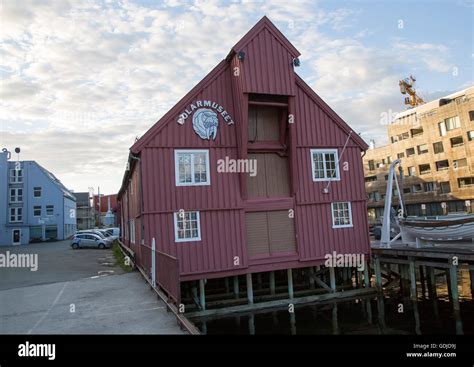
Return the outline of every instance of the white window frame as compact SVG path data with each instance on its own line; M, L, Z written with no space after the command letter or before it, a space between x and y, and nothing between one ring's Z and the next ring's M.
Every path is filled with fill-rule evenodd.
M12 203L22 203L23 201L23 188L10 188L9 193L9 202ZM22 192L21 196L20 194L19 196L18 192L20 189ZM14 198L16 200L11 201L12 195ZM13 196L12 194L12 192L14 192ZM19 197L21 197L21 198L19 201Z
M12 183L23 183L23 169L10 169L10 178L9 182ZM14 174L12 173L14 172L18 172L22 173L20 175Z
M353 227L353 219L352 215L351 202L347 201L348 202L335 202L331 203L332 226L332 228L346 228ZM348 210L349 214L350 224L338 225L335 224L334 207L335 204L348 204Z
M182 242L192 242L201 241L201 233L200 216L200 212L196 210L189 210L191 211L186 211L183 213L190 213L195 212L196 214L197 226L198 237L186 238L179 238L178 231L178 218L180 214L180 212L175 212L173 215L174 220L174 224L175 242L179 243Z
M33 208L33 216L36 217L41 217L42 210L42 206L40 205L34 205ZM36 215L35 212L36 209L34 208L36 208L39 207L40 209L40 215Z
M46 205L45 209L46 213L46 216L54 216L54 205ZM48 207L51 207L52 213L50 214L48 214Z
M132 219L130 221L130 242L134 244L135 244L135 221L136 220Z
M9 213L9 223L17 223L22 222L23 216L23 214L22 207L11 207ZM12 221L11 218L13 209L14 213L15 220ZM21 215L18 214L18 211L21 210Z
M211 184L209 150L175 150L175 182L176 186L207 186ZM191 154L191 176L192 182L180 182L179 177L179 162L178 158L180 154ZM196 183L194 173L195 175L195 166L194 162L195 154L205 154L206 160L206 166L207 182L200 182Z
M311 171L312 178L314 182L325 181L339 181L340 179L339 165L338 150L336 149L310 149L310 154L312 173ZM323 160L324 174L325 178L316 178L315 175L314 154L316 153L322 154ZM327 177L327 173L326 164L325 154L329 154L334 154L335 160L335 169L336 177Z

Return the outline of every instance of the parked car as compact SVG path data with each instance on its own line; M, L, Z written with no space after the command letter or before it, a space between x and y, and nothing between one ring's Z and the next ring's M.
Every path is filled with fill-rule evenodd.
M91 232L82 232L77 234L72 238L71 243L71 248L76 249L82 247L96 247L102 249L109 248L112 242L106 238L99 235L99 234Z
M116 227L111 227L113 228L108 228L105 230L118 238L120 237L120 228Z
M114 235L112 230L108 229L99 229L98 231L103 234L106 238L108 238L113 241L119 238L117 237L119 236Z

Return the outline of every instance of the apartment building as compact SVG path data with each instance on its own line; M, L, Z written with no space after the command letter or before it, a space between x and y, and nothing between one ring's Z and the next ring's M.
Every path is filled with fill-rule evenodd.
M61 240L72 236L76 230L76 199L53 174L34 161L12 161L10 152L4 149L0 153L0 245L17 245L49 240Z
M397 114L388 128L389 145L369 149L364 157L364 165L365 185L368 198L369 221L373 222L382 216L389 168L392 161L397 158L401 159L404 176L403 195L407 208L408 215L438 215L456 212L471 212L474 198L474 86ZM398 193L393 191L394 206L398 206Z

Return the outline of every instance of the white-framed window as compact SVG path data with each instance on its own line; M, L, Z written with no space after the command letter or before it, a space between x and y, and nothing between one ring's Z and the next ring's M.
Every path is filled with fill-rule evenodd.
M14 208L10 208L10 221L11 223L20 222L22 221L22 208L20 207L12 207Z
M21 188L10 188L10 203L21 203L23 200L23 189Z
M132 219L130 221L130 242L134 244L135 244L135 221L136 220Z
M40 217L41 215L41 206L34 206L33 209L33 216L36 217Z
M33 190L33 196L36 198L40 198L42 194L42 188L40 187L34 187Z
M353 226L352 219L351 202L336 202L331 204L332 214L333 228L338 228L351 227Z
M54 205L46 205L46 215L49 216L53 216L54 214Z
M199 211L182 211L174 213L174 216L175 242L201 241L200 220L200 215Z
M175 176L176 186L187 186L210 185L209 150L175 150Z
M10 183L22 183L23 181L23 170L21 169L10 169Z
M338 154L337 149L312 149L310 150L312 169L312 175L313 181L320 181L339 180Z

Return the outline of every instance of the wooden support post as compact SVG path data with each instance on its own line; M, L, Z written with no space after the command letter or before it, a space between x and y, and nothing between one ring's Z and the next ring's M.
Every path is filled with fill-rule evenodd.
M471 295L474 299L474 270L470 270L470 283L471 291Z
M431 301L433 305L433 309L436 320L439 320L439 314L437 300L437 287L435 273L435 269L432 267L428 267L427 265L426 269L427 277L428 292L428 296Z
M225 288L225 293L229 293L230 291L229 282L229 278L227 277L224 278Z
M262 273L258 273L257 276L257 283L258 289L262 289L262 283L263 285L262 278Z
M255 315L251 314L248 319L249 333L250 335L254 335L255 333L255 323L254 316Z
M296 319L295 314L294 312L290 312L290 325L291 335L296 335Z
M269 279L270 293L271 295L275 295L276 291L275 293L275 272L273 271L271 271L269 275Z
M332 318L333 334L337 335L338 333L339 335L338 318L338 308L337 303L334 303L332 311ZM334 269L333 267L330 269Z
M412 259L410 259L409 267L410 283L410 298L413 302L417 300L417 296L416 277L416 270L415 261Z
M292 299L294 298L293 279L292 269L287 269L288 283L288 290L289 298Z
M369 288L371 285L370 277L369 272L369 263L366 259L364 266L364 278L365 288Z
M420 316L419 317L418 302L415 300L412 301L413 307L414 316L415 322L415 334L417 335L421 335Z
M330 279L330 287L332 291L332 292L336 292L336 283L335 268L333 267L329 267Z
M451 287L451 294L453 305L454 314L456 322L456 334L463 334L461 317L460 316L460 308L458 288L458 279L457 270L458 270L456 265L451 264L449 271Z
M249 273L247 275L246 273L247 289L247 294L248 304L252 305L254 303L253 294L252 273Z
M200 279L199 282L199 288L200 294L199 298L201 310L206 310L205 291L205 281L204 279Z
M382 291L382 282L381 273L380 262L380 258L377 256L376 255L374 264L375 268L376 283L376 287L378 291Z
M239 298L239 280L238 276L234 276L233 279L233 286L234 298L237 299Z
M425 299L426 297L426 290L425 277L424 266L420 265L422 266L419 266L420 281L421 285L422 299Z
M452 299L452 293L451 284L452 286L450 274L450 269L447 269L446 272L446 280L448 292L448 295L449 299Z
M313 267L309 267L309 285L310 289L315 289L314 271L314 269Z

